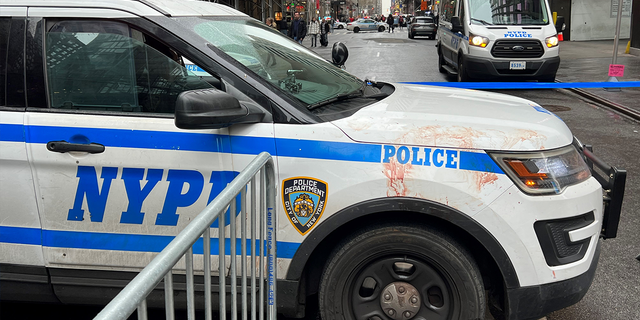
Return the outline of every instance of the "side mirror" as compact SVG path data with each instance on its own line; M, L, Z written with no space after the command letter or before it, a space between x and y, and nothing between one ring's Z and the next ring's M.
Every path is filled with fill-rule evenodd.
M258 110L252 110L240 104L236 98L225 92L213 89L201 89L182 92L178 97L176 102L175 117L175 123L177 127L184 129L217 129L227 127L237 123L256 123L261 121L264 117L264 113Z
M564 31L565 19L563 16L557 16L555 27L556 28L556 32L559 33Z
M464 31L459 17L453 17L451 18L452 28L452 32L456 33L457 32L462 32Z
M348 51L347 46L340 42L335 42L332 48L332 56L333 64L339 67L343 67L348 57Z

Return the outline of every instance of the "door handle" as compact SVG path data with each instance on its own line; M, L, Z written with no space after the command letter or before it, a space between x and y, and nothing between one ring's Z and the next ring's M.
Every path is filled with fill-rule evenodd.
M92 153L92 154L104 152L105 148L104 145L98 144L97 143L83 144L70 143L63 140L64 141L51 141L47 143L47 148L49 151L56 152L64 153L72 151Z

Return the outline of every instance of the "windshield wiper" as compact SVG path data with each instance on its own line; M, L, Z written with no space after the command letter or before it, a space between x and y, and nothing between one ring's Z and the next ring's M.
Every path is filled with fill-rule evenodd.
M493 25L493 24L488 22L484 20L474 18L470 18L471 21L474 21L482 23L484 25Z
M366 79L363 82L363 86L361 90L364 98L373 99L378 99L387 97L390 94L382 92L378 87L376 82L372 80ZM370 88L369 93L367 93L367 88Z
M358 90L360 91L339 95L332 98L315 103L308 106L308 110L312 110L325 105L333 103L337 101L347 100L353 98L362 97L363 95L362 91Z
M386 98L389 94L382 92L374 86L375 82L371 80L365 79L363 82L362 86L359 90L344 94L339 95L332 98L315 103L308 106L308 110L312 110L317 108L323 106L333 103L337 101L341 101L355 98L376 99ZM373 88L377 91L372 94L365 94L367 86Z

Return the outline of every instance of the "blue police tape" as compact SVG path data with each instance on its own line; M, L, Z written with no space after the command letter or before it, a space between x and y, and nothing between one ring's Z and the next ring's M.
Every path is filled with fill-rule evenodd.
M557 83L529 82L401 82L399 83L408 84L425 85L471 89L561 89L584 88L617 88L640 87L640 81L624 81L620 82L591 82Z

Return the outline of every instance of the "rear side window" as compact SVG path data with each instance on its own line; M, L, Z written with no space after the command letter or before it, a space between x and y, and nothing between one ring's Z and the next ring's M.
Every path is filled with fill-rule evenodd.
M6 106L6 87L7 81L6 81L8 58L8 52L9 38L11 22L11 18L0 18L0 106Z
M207 88L212 87L197 76L188 73L182 62L182 58L173 50L123 23L104 21L62 21L54 24L46 34L46 63L50 103L52 108L65 109L128 112L173 113L178 94L187 90Z

